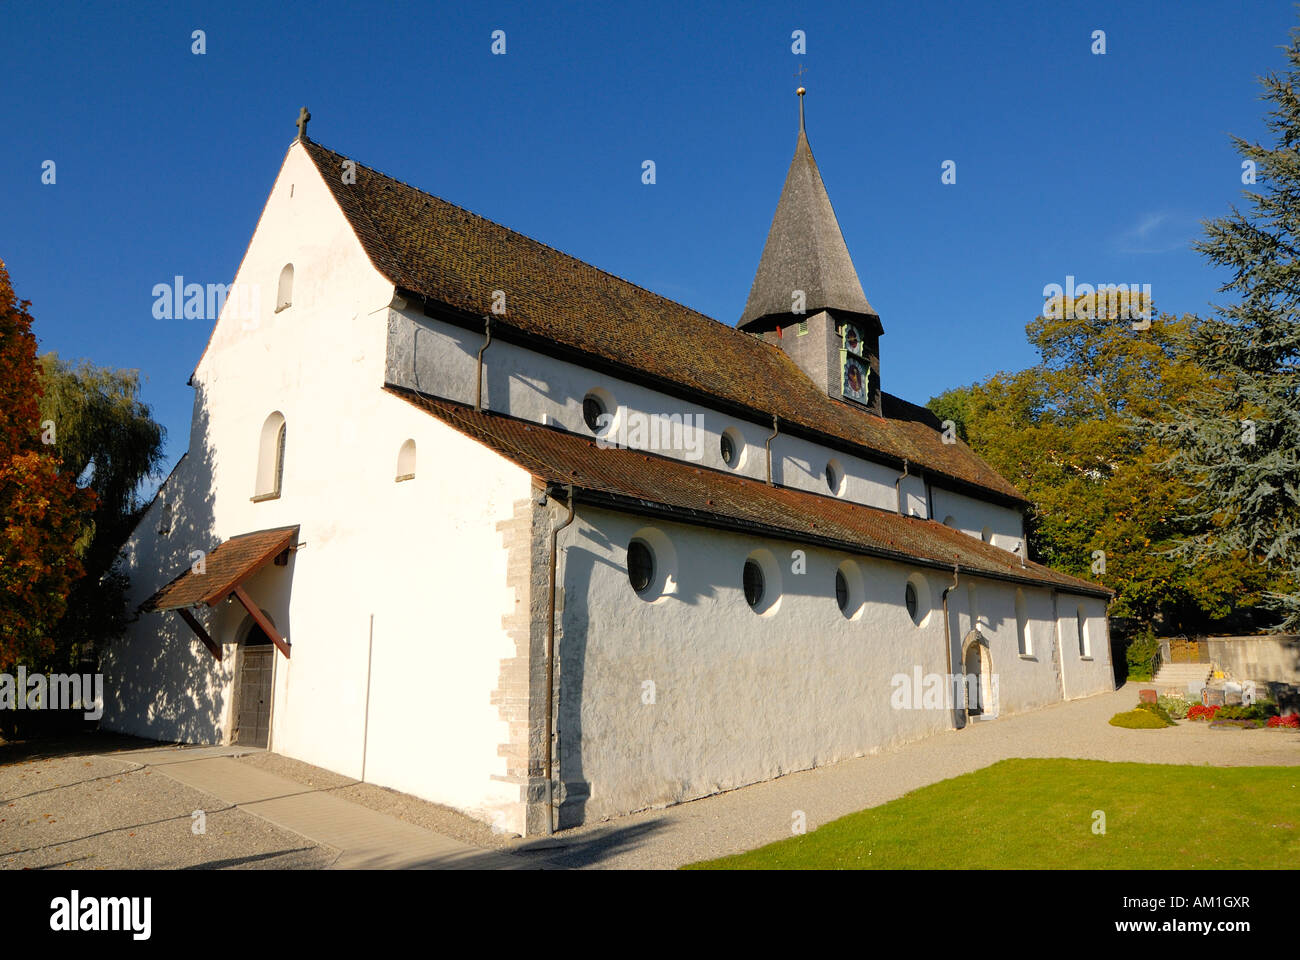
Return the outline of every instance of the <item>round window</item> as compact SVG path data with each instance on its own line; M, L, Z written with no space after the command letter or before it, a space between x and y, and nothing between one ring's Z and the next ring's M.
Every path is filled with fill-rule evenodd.
M919 607L916 589L914 585L910 582L906 584L905 593L905 602L908 613L910 617L914 622L918 622L918 613Z
M761 566L756 560L751 559L746 561L743 571L743 585L747 603L753 608L757 608L762 602L764 596L765 582L764 576Z
M849 612L848 608L849 604L849 590L847 580L842 570L837 570L835 580L836 601L840 611L847 616Z
M825 469L825 477L828 487L832 493L837 493L840 485L840 478L839 473L836 467L833 463L828 463Z
M584 422L593 433L599 433L609 422L602 423L601 419L607 412L606 406L603 400L593 392L587 394L583 401L583 414Z
M729 466L733 466L736 458L736 451L734 442L729 434L723 433L720 439L720 451L721 457L725 465Z
M627 565L629 581L635 591L642 592L649 588L654 581L654 555L648 544L641 540L634 540L629 544L627 556Z

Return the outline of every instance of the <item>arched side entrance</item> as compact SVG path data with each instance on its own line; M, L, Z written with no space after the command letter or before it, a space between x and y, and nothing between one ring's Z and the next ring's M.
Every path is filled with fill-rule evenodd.
M237 633L238 653L236 671L235 721L230 742L246 746L265 748L269 745L275 659L276 652L271 640L250 615L241 625Z
M997 716L996 687L993 674L988 640L976 629L970 632L963 642L962 663L963 681L961 688L965 694L965 715L967 721L978 718L991 718Z

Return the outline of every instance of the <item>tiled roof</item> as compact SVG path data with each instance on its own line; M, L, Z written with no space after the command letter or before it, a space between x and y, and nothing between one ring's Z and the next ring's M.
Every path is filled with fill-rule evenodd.
M203 574L195 574L192 567L187 567L179 576L147 599L140 609L147 611L168 611L202 604L210 606L225 599L239 586L293 543L300 529L296 525L250 533L229 538L205 556Z
M1023 495L963 443L944 444L930 412L885 394L882 417L825 394L779 348L357 163L354 183L343 183L344 156L310 141L302 141L373 264L397 288L471 318L489 314L494 290L505 290L508 313L493 322L669 384L752 410L762 422L774 415L786 424L862 447L929 472L935 479L944 476L1023 504Z
M769 484L754 479L636 450L598 446L594 440L569 432L497 414L475 411L471 407L393 386L386 389L506 457L544 484L573 484L577 500L638 512L661 513L685 522L783 537L794 541L838 546L847 551L951 570L956 563L964 572L1106 597L1111 595L1107 588L1031 562L1024 565L1011 553L934 521L909 517L831 497Z

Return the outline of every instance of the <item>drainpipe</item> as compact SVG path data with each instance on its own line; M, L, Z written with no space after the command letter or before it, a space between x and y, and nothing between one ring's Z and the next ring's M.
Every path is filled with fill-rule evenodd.
M477 355L476 391L475 412L482 412L482 386L483 364L483 354L490 345L492 337L492 316L489 314L484 316L485 324L485 340Z
M548 622L546 657L546 732L547 742L545 771L547 787L548 834L553 834L555 827L553 799L554 717L554 665L557 546L559 532L574 521L573 485L569 484L566 488L568 495L568 514L566 520L552 530L550 536Z
M950 592L957 588L959 575L959 564L954 563L954 576L953 583L944 589L942 596L942 606L944 621L944 627L946 651L947 673L947 681L951 690L954 686L952 679L953 675L951 630L949 615L948 599ZM955 715L950 713L950 719L953 725L952 729L957 730Z
M767 485L773 485L772 459L771 443L779 435L779 421L777 416L773 414L773 432L765 441L767 464Z
M905 515L903 507L903 494L901 486L901 482L909 476L910 465L905 457L904 462L904 471L896 480L897 513L901 516Z

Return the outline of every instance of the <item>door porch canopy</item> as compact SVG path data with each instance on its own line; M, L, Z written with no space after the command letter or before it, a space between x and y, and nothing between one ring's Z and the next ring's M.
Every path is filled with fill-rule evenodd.
M244 590L244 584L269 563L286 564L290 552L295 549L300 526L294 525L249 533L230 538L193 564L141 605L141 612L157 612L176 611L219 662L222 658L221 646L214 641L190 610L200 605L212 608L228 599L237 600L287 659L290 655L290 645L279 633Z

